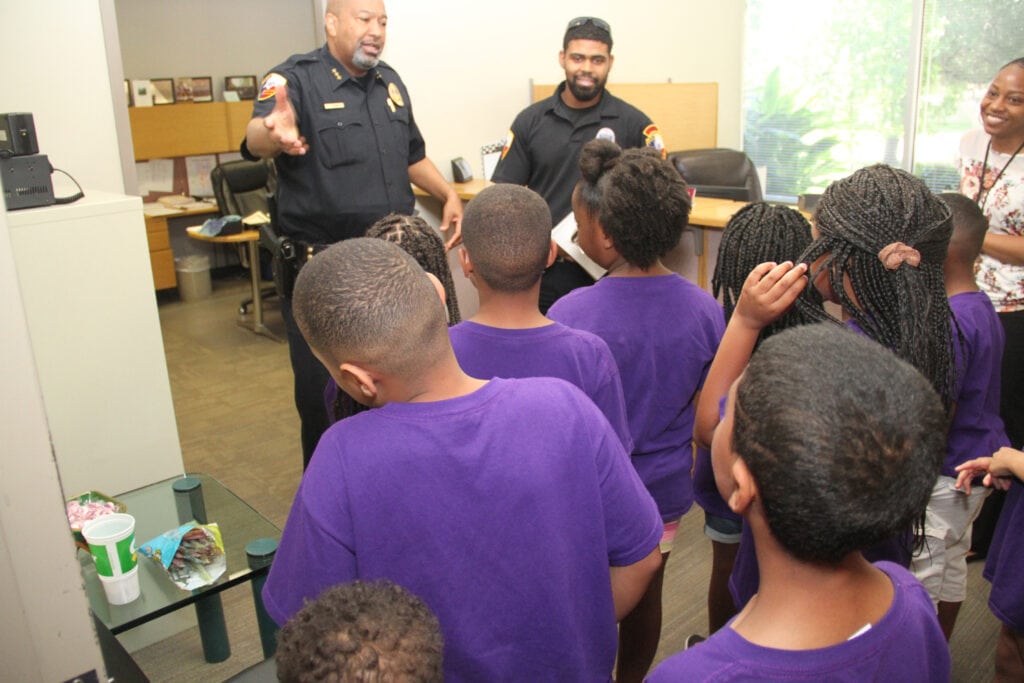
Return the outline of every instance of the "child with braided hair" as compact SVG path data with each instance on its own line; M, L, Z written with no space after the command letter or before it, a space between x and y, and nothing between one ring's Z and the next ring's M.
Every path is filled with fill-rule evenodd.
M881 344L918 369L938 392L948 410L954 402L955 378L952 317L946 293L943 270L951 228L950 209L920 180L901 170L880 164L867 167L829 185L819 203L812 232L815 240L799 259L802 263L763 264L753 271L743 291L753 302L759 295L771 303L767 308L751 306L753 313L731 321L702 393L695 435L698 441L708 442L718 421L717 406L731 383L744 371L761 330L787 310L795 297L797 309L810 318L842 324ZM729 585L738 610L758 591L758 567L745 530ZM869 560L891 560L908 567L911 560L910 528L906 532L864 550ZM821 306L820 297L840 305L845 322L832 316ZM794 297L806 274L815 286Z
M819 202L813 228L816 240L800 259L811 264L810 277L821 294L841 307L846 322L920 370L939 393L948 409L954 401L955 369L950 307L946 295L943 266L952 229L950 208L929 190L923 181L902 170L882 164L862 168L850 176L830 184ZM796 305L812 319L840 322L821 307L815 297L803 296Z
M741 209L729 221L723 232L712 282L712 294L722 302L727 322L731 319L748 276L761 263L795 260L812 243L811 226L801 213L789 207L754 201ZM702 440L695 429L694 493L696 501L705 511L705 533L712 541L712 566L708 592L708 611L709 633L713 633L723 626L736 612L728 587L728 579L733 567L741 535L741 518L731 511L717 490L710 462L710 440ZM791 308L779 318L760 331L756 344L784 329L809 322L807 318L799 309ZM710 417L717 422L717 412Z
M610 141L597 139L584 145L580 159L581 179L572 196L580 247L597 263L608 270L608 275L592 285L575 290L553 304L547 315L555 321L594 333L608 343L620 371L633 447L631 461L656 502L664 525L661 549L663 559L668 558L680 518L692 505L692 442L694 411L704 378L724 328L722 310L710 294L668 269L661 260L679 241L692 208L686 184L674 167L651 149L622 150ZM641 680L653 661L660 637L663 565L638 606L620 623L619 655L615 680L622 683Z

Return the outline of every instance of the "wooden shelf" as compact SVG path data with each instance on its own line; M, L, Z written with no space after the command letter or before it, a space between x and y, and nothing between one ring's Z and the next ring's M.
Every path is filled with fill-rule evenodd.
M238 151L246 126L251 115L253 105L251 101L237 102L188 103L147 107L129 107L129 117L136 161L163 158L170 158Z

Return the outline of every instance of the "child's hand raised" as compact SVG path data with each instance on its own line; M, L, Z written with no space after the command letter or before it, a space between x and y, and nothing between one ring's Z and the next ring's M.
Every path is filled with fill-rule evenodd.
M1020 478L1024 471L1024 452L1008 447L1002 447L990 457L977 458L966 462L956 467L958 474L955 487L959 489L963 488L969 494L971 490L971 480L982 474L986 474L982 483L986 486L1008 491L1014 477Z
M790 260L779 264L768 262L760 264L752 270L745 281L733 315L751 329L759 331L782 316L790 307L807 285L807 265L803 263L793 264Z

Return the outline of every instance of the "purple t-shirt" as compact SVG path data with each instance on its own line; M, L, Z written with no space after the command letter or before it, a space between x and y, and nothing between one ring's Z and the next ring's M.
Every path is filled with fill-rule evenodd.
M618 643L608 567L634 564L656 548L663 530L654 503L635 473L620 442L602 414L580 390L560 378L496 379L468 396L428 403L392 403L338 422L323 435L299 488L262 595L269 614L280 625L328 586L351 580L388 578L422 598L438 616L445 642L444 669L448 681L555 680L609 680Z
M728 504L722 497L718 489L714 476L710 448L706 449L695 445L695 460L693 478L694 493L696 501L706 513L722 518L740 522L743 518L732 511ZM719 401L719 424L724 418L726 408L727 396L723 396Z
M970 459L991 455L1001 447L1010 445L1000 415L1001 366L1004 344L1004 330L990 299L984 292L963 292L950 298L949 302L963 336L963 345L959 342L955 328L953 332L957 366L956 407L949 433L947 454L942 467L942 475L957 477L955 467Z
M951 661L948 647L938 624L934 609L926 591L908 571L892 563L880 562L875 565L889 576L894 586L894 601L883 617L869 629L850 640L826 648L798 651L762 647L746 640L728 625L700 644L666 659L645 679L650 683L717 681L764 681L768 680L835 681L918 681L931 683L950 680Z
M663 520L675 519L685 513L693 503L691 469L693 462L692 439L696 394L701 388L725 328L721 306L705 291L676 274L648 277L605 277L591 286L572 291L550 307L549 317L572 327L593 332L606 341L619 367L633 442L632 462L656 501Z
M531 329L506 329L482 325L471 321L463 321L449 329L450 339L460 366L470 376L485 379L493 378L556 377L572 383L584 391L602 411L618 434L628 453L633 445L626 416L626 411L619 371L606 343L596 335L557 323Z
M1024 485L1015 478L1006 497L988 552L983 576L992 583L988 605L999 620L1017 631L1024 631L1024 555Z

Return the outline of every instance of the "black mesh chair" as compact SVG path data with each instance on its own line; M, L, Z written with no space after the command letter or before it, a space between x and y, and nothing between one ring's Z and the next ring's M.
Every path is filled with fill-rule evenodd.
M756 169L748 156L744 152L723 148L713 148L681 151L670 153L668 158L688 183L696 189L697 196L728 199L751 202L764 200L762 190Z
M222 215L238 215L244 218L255 212L260 211L272 217L270 203L276 190L276 171L273 162L269 160L255 161L238 160L220 164L211 171L210 177L218 207ZM261 226L261 246L272 250L273 246L265 235L274 233L268 225L267 231ZM251 297L240 302L240 313L244 315L253 302ZM265 297L277 294L273 285L261 290L261 296ZM260 264L254 264L255 268L260 268Z

